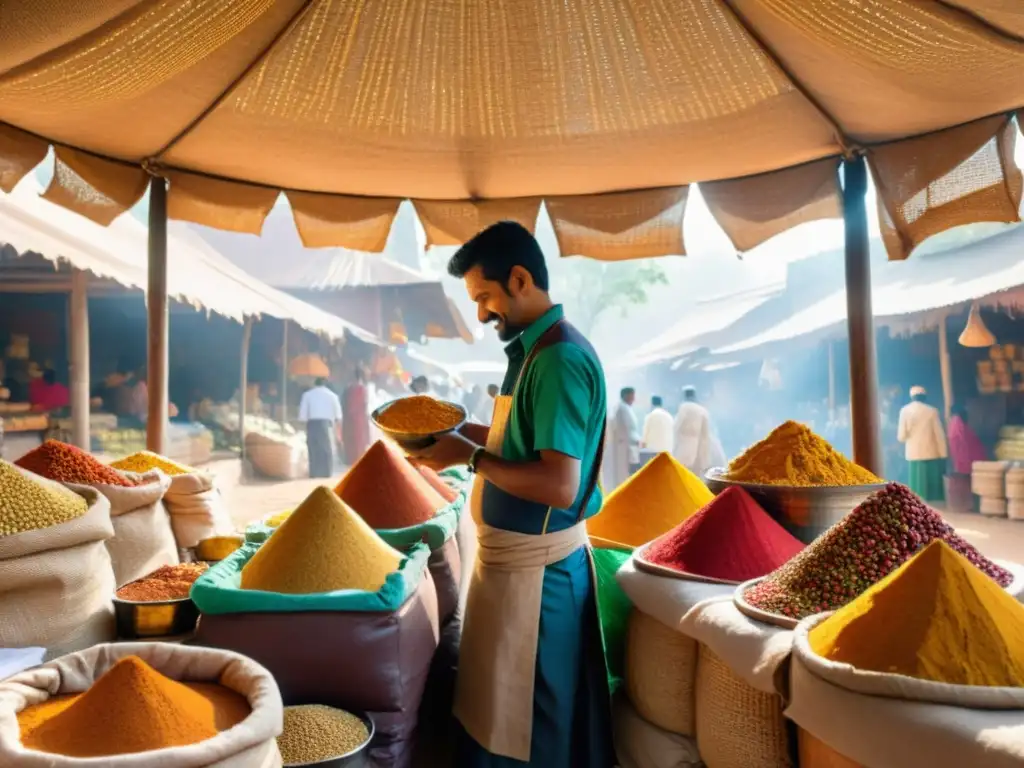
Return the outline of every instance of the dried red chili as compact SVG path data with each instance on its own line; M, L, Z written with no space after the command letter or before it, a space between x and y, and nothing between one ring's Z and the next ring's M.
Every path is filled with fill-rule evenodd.
M88 485L112 485L124 487L135 487L137 483L118 471L102 463L90 454L74 446L53 440L47 440L42 445L26 454L15 462L19 466L38 475L60 482Z

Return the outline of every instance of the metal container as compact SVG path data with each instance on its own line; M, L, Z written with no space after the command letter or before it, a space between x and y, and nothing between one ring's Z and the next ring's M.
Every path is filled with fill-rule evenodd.
M458 430L465 424L469 414L462 405L445 401L441 401L461 411L461 418L459 422L448 428L434 433L406 433L387 428L379 423L379 417L383 412L397 401L390 401L374 410L371 414L371 420L380 431L404 449L409 450L416 450L428 447L434 443L439 436Z
M308 763L285 763L283 768L370 768L371 764L369 752L369 748L373 741L375 734L375 725L371 716L367 713L353 712L346 710L360 718L366 726L368 731L368 737L362 745L345 754L319 761Z
M199 610L189 598L162 601L140 602L119 599L115 596L113 600L118 638L126 640L184 635L195 631L199 616Z
M869 496L885 487L884 483L867 485L849 486L805 487L755 484L728 480L723 477L725 470L721 468L713 468L704 475L706 482L711 491L717 495L730 486L739 486L749 493L770 515L800 541L809 544L833 525L842 519Z

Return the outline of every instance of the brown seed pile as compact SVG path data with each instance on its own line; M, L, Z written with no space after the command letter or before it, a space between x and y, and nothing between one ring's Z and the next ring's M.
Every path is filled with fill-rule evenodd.
M285 765L310 763L344 755L364 744L369 737L369 732L364 722L354 714L338 709L322 705L300 705L285 707L283 732L276 739Z
M109 465L117 470L143 473L157 468L170 476L186 474L193 474L198 471L191 467L180 464L158 454L147 451L140 451L113 462Z
M87 511L88 505L85 499L69 490L53 485L46 485L19 471L8 462L0 460L0 537L7 536L57 525L81 517Z
M46 478L60 482L93 485L103 484L125 487L133 487L138 484L113 468L102 463L90 454L74 446L53 440L47 440L42 445L26 454L15 462L19 466Z
M743 597L748 604L768 612L798 619L822 612L837 610L893 571L934 540L942 540L1005 589L1013 581L1010 572L990 561L955 533L954 529L907 488L894 482L874 494L800 553L760 582L746 590Z
M377 424L384 429L408 434L427 435L451 429L464 420L464 414L457 406L425 395L415 395L397 400L386 407L377 417Z
M117 598L135 602L150 602L183 599L188 597L192 586L196 579L208 569L208 564L203 562L163 566L145 577L125 585L116 591Z

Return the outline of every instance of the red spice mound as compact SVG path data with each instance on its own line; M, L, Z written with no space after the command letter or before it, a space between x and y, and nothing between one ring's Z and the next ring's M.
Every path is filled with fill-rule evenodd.
M446 502L396 449L382 441L376 441L350 469L335 488L335 493L374 529L403 528L420 524L434 517Z
M419 465L415 467L431 487L449 503L455 501L458 496L458 492L444 481L437 472L427 467Z
M805 546L765 512L744 489L732 485L696 513L653 543L644 553L644 559L652 563L690 574L734 582L741 582L766 575L799 553Z
M906 487L892 482L871 496L790 561L745 592L744 600L751 605L765 611L798 619L821 612L835 610L850 602L871 586L898 568L932 541L942 540L1002 587L1009 586L1013 578L1011 573L990 561L954 532L953 528Z
M102 463L90 454L74 446L54 440L47 440L42 445L26 454L15 462L19 466L38 475L60 482L94 485L104 484L125 487L135 487L137 483L111 467Z

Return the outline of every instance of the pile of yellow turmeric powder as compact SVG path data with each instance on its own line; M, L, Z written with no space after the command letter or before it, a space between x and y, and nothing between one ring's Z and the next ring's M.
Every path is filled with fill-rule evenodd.
M245 696L217 683L180 683L164 676L135 655L120 660L83 693L52 696L46 701L26 708L17 714L22 744L28 749L77 758L106 757L195 744L208 739L244 720L252 711Z
M820 656L861 669L956 685L1024 687L1024 607L992 580L944 542L936 540L901 567L811 630L808 639L812 650Z
M811 487L816 486L847 486L881 484L882 480L867 470L850 461L807 427L794 421L787 421L731 462L726 475L727 480L757 484Z
M417 435L428 435L452 429L463 421L464 413L458 406L424 395L416 395L397 400L390 404L379 413L376 420L379 426L387 430Z

